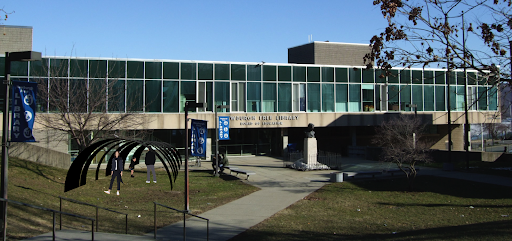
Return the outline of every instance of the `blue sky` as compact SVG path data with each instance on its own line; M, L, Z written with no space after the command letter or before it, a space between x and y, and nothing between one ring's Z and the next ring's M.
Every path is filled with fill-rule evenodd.
M151 0L145 1L123 0L56 1L26 0L6 0L0 6L8 12L15 11L1 24L10 25L33 26L33 50L51 56L99 57L157 59L227 61L281 63L287 63L287 48L308 43L308 35L312 35L314 41L322 41L360 43L369 43L370 38L381 31L386 25L378 7L373 6L371 1L324 0L310 1L298 0L290 1L286 0L232 1L222 0L210 1L188 0L175 1Z

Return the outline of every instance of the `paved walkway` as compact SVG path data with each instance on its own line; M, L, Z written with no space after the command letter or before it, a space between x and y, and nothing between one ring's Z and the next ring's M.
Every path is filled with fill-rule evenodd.
M210 240L227 240L241 233L294 203L327 184L332 170L303 172L284 168L281 160L269 157L230 157L230 165L239 167L245 170L256 172L256 175L251 175L249 183L262 189L242 198L201 214L200 216L210 219L210 225L209 234ZM433 175L507 186L512 186L512 178L460 172L448 172L437 169L421 167L420 175ZM378 162L349 158L343 160L342 170L346 172L375 171L381 171L385 169L396 169L395 164ZM186 232L187 240L206 240L206 222L195 218L189 218L186 223L187 227ZM183 240L183 221L158 229L157 240ZM97 233L94 240L149 240L153 238L154 233L149 233L143 236ZM91 234L87 232L75 231L57 231L57 240L90 240ZM52 233L36 237L29 240L51 240ZM206 162L201 168L208 168L210 163ZM245 178L240 173L239 178Z

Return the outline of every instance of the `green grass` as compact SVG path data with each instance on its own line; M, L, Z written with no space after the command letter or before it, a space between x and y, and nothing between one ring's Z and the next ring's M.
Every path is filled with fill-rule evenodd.
M246 240L412 240L512 240L512 188L451 179L427 176L419 176L415 182L416 192L404 192L408 184L402 179L375 180L337 183L327 185L307 197L236 237L231 241Z
M508 161L485 162L481 161L470 161L469 164L470 169L466 169L467 165L465 161L458 160L454 162L454 167L457 171L461 171L465 172L474 173L484 174L508 177L512 178L512 172L510 169L512 166L512 160ZM442 168L444 163L438 162L431 162L429 163L418 163L417 167L421 169L421 166L431 167L438 168Z
M184 173L180 172L172 191L165 169L157 169L158 184L146 184L146 169L136 170L134 178L130 178L129 172L124 172L120 196L115 195L116 183L114 183L112 194L107 195L103 191L108 189L110 177L104 177L104 170L100 171L100 180L94 180L95 170L89 170L87 184L71 191L64 193L64 181L68 170L39 165L35 163L14 158L9 158L9 175L8 198L14 200L48 208L59 210L59 196L65 197L93 204L128 214L128 234L144 234L153 230L153 219L154 201L179 209L184 209ZM190 190L190 209L192 213L199 214L254 192L257 188L246 184L234 177L227 175L222 178L213 178L210 171L191 171L189 176ZM7 233L9 239L21 239L38 235L51 231L52 213L38 210L9 203L8 212L8 226ZM99 232L108 232L125 233L125 216L99 209ZM95 218L95 208L69 202L63 200L63 211ZM182 216L162 207L157 207L158 227L165 226L180 220ZM91 230L90 221L62 216L63 229Z

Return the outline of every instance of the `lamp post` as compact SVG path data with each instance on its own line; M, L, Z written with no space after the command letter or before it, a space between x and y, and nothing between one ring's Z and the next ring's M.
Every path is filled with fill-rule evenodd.
M229 105L216 105L215 108L215 141L216 145L215 156L216 163L215 164L216 167L214 171L215 176L218 177L220 176L219 171L219 153L218 146L219 146L218 142L219 138L218 133L218 109L225 109L229 108Z
M194 108L199 108L203 107L204 103L197 103L193 101L186 101L185 104L185 157L185 211L189 212L189 179L188 160L189 152L188 147L189 143L188 124L188 109L191 108L196 109Z
M41 53L32 51L26 51L22 52L6 52L5 55L5 70L4 68L5 75L3 83L4 87L3 119L2 140L2 165L1 170L1 197L7 200L8 174L8 142L9 114L9 95L11 82L10 77L10 69L12 61L34 61L41 60ZM7 212L7 202L2 202L2 210L1 212L3 221L2 232L2 240L6 240Z

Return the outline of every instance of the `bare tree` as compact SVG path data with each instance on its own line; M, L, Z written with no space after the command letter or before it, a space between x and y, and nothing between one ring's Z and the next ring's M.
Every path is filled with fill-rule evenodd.
M142 91L130 92L125 99L125 81L117 78L108 78L117 75L112 72L114 68L110 65L107 78L97 79L87 78L87 67L77 68L83 78L68 78L59 76L67 76L68 66L65 60L60 64L52 64L50 68L43 66L45 77L37 79L38 85L38 100L41 109L35 121L49 130L55 130L53 138L61 138L66 141L69 135L72 140L78 147L80 152L97 139L107 137L121 137L140 138L147 134L144 127L149 123L149 118L142 114L143 108L142 101L127 101L129 105L125 105L126 99L133 99L142 100ZM95 73L89 73L92 77Z
M383 161L395 163L399 169L403 171L407 178L409 186L409 190L413 190L414 186L414 182L417 172L415 165L418 162L430 162L430 145L422 139L423 133L425 126L421 123L420 119L410 115L400 115L399 117L391 119L382 123L379 127L376 127L376 135L374 136L373 143L383 148L382 149L381 161Z
M506 135L506 131L509 129L508 125L500 123L490 122L492 123L484 123L483 126L484 130L487 131L487 132L491 138L492 144L493 146L495 140L499 139L500 135L505 133ZM501 135L504 136L505 138L505 135Z
M409 1L397 0L374 0L374 5L379 5L383 16L388 22L388 26L378 35L373 36L371 40L371 52L364 57L369 69L375 65L384 70L384 74L390 74L389 69L400 65L405 68L415 66L446 66L448 70L453 69L471 68L478 71L481 78L492 84L499 83L500 78L510 76L508 71L502 67L510 65L510 59L507 55L510 51L512 20L510 13L512 0L442 0L438 1L426 0L413 0ZM480 41L467 42L468 34L476 36ZM463 33L467 36L463 41ZM465 17L463 25L463 14ZM476 29L472 26L476 24Z

